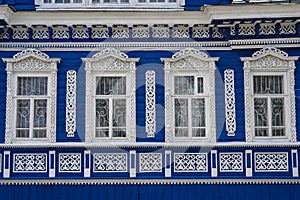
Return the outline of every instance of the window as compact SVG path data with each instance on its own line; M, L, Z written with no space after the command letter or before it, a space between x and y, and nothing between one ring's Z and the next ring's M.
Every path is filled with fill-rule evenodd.
M17 54L12 58L2 58L7 64L7 87L6 118L7 116L6 124L5 143L20 142L29 142L33 141L48 142L55 142L56 138L56 76L57 64L61 59L51 59L45 54L37 50L31 49L27 49Z
M187 76L175 76L174 79L174 100L175 122L175 137L178 138L182 137L187 138L195 138L206 137L206 124L207 124L205 116L205 105L206 99L204 95L203 77Z
M118 77L96 77L96 89L95 108L96 114L95 137L98 138L125 138L126 136L126 91L126 77L116 76Z
M17 85L16 108L16 138L46 138L47 134L46 135L47 129L47 107L49 98L47 88L48 90L47 77L17 77Z
M190 141L205 141L214 142L216 141L215 118L215 99L214 95L215 87L215 62L219 58L208 58L208 55L200 51L193 49L185 49L173 55L172 59L165 58L161 60L165 62L165 127L166 142Z
M255 53L249 58L241 58L244 63L245 99L246 109L245 108L246 136L247 141L273 140L274 141L288 140L294 142L296 141L295 101L294 86L294 71L295 65L294 61L298 59L298 57L290 57L285 53L273 47L267 47Z
M91 58L82 58L86 66L86 142L96 142L106 140L135 142L136 133L135 104L135 64L139 59L129 59L127 55L115 49L106 49L96 54Z

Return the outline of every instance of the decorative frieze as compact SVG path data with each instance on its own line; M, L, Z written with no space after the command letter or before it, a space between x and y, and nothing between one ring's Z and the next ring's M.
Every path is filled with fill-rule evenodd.
M147 70L145 75L146 81L146 129L147 137L155 137L156 127L156 104L155 97L156 99L155 90L155 71L151 70Z
M127 154L125 153L95 153L94 155L93 153L94 172L127 172Z
M218 27L213 27L212 30L212 38L223 38L223 35L220 31Z
M243 170L243 154L242 152L230 153L232 152L228 152L224 153L219 153L219 160L220 172L242 172Z
M174 172L207 172L208 170L208 157L206 153L175 153L174 156Z
M288 162L288 153L286 152L255 152L254 155L255 171L258 172L284 172L288 171L289 167Z
M43 153L26 153L24 154L20 153L16 153L18 154L13 154L13 172L47 172L47 154Z
M142 172L161 172L162 170L162 154L160 153L140 153L139 156L139 165L140 163L139 171Z
M9 35L8 28L4 27L0 29L0 39L9 39Z
M74 137L74 136L76 129L76 94L77 74L75 70L69 70L67 73L67 83L66 88L67 86L66 103L66 127L67 137Z
M60 153L59 156L59 172L81 172L81 154L79 153Z

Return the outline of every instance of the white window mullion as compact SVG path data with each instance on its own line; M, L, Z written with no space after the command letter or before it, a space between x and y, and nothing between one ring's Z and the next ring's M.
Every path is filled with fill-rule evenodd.
M29 139L32 139L33 137L34 121L34 98L30 98L30 116L29 131Z
M270 95L268 98L267 96L268 102L267 100L268 104L267 106L268 112L268 117L267 115L268 119L268 131L269 135L268 138L271 139L272 139L272 103Z
M188 99L188 134L189 136L187 137L191 138L193 137L192 134L192 109L191 111L192 105L191 106L192 101L190 96Z
M111 140L113 137L113 130L112 126L113 128L113 122L112 124L113 118L113 98L110 97L109 100L109 136L108 136Z

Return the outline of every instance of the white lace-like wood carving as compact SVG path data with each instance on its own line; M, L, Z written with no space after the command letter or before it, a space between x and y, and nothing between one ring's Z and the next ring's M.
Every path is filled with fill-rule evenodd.
M125 153L96 153L93 155L94 161L93 159L94 167L94 172L127 172L127 164L128 166L127 159L127 154Z
M292 23L280 23L279 35L280 34L285 34L287 35L292 34L296 34L296 25L293 21Z
M259 35L274 35L276 32L275 28L275 24L273 23L261 23L260 26L259 31Z
M224 71L224 75L225 91L225 109L226 123L226 127L227 135L230 136L235 136L236 126L236 116L235 99L235 95L234 76L234 70L232 70L228 69Z
M81 172L81 154L79 153L60 153L59 156L59 172Z
M112 38L129 38L129 28L126 26L116 26L118 27L113 27L112 30Z
M52 27L52 38L55 39L69 39L70 35L69 37L69 28L66 26L55 26L57 27Z
M253 113L253 105L252 101L251 74L254 72L262 72L266 73L271 72L275 73L277 72L281 72L285 73L287 86L287 95L285 111L288 118L285 125L287 128L287 137L290 142L297 142L296 129L296 120L295 97L295 93L294 89L295 81L294 74L295 66L295 62L299 58L296 56L289 57L288 54L274 47L266 47L256 52L250 57L244 57L240 59L244 62L244 76L245 98L245 114L246 136L246 141L249 142L253 141L254 124Z
M241 152L233 153L229 152L231 153L221 153L219 154L220 160L220 164L219 162L220 168L220 172L242 172L243 170L243 153Z
M26 27L14 27L12 30L12 35L13 33L12 38L15 39L29 39L29 35L28 28Z
M241 35L255 35L255 25L253 24L239 24L238 34Z
M161 172L162 170L162 154L160 153L140 153L139 155L139 159L140 169L139 167L140 172Z
M174 38L187 38L191 37L189 35L189 29L188 25L178 25L173 27L172 36Z
M289 170L288 161L288 153L286 152L276 152L272 153L258 152L254 154L255 171L258 172L285 172Z
M150 30L148 26L140 25L134 25L132 31L132 38L149 38L150 36Z
M195 38L209 38L210 36L210 27L198 26L194 26L192 30L192 37Z
M174 128L173 117L174 113L172 113L172 91L173 83L170 77L175 72L188 72L199 73L199 72L208 74L208 81L207 79L209 95L207 107L208 111L209 123L207 129L207 140L211 142L216 142L216 130L215 107L215 62L219 58L208 57L208 55L201 51L194 49L188 48L176 53L170 58L164 58L160 59L164 62L165 76L165 132L165 142L171 142L175 140L172 135Z
M152 28L152 37L155 38L169 38L170 36L170 30L168 26L164 25L154 25Z
M206 153L174 153L174 172L207 172L208 170L208 157Z
M48 27L46 26L43 26L39 27L32 27L32 33L33 31L32 38L35 39L49 39L49 34Z
M76 94L77 74L75 70L69 70L67 73L67 83L66 88L67 86L66 103L66 127L67 137L73 137L75 136L76 126Z
M151 70L147 70L145 75L146 79L146 129L147 137L155 137L156 127L156 110L155 105L156 107L155 96L155 71Z
M75 39L85 39L89 38L88 28L84 26L73 26L72 29L72 38Z
M32 153L24 154L19 153L13 155L13 172L36 172L40 173L47 172L47 154L43 153L31 154Z
M91 36L93 39L96 38L107 38L109 37L108 28L105 26L94 26L93 28L92 26L91 32Z
M93 88L92 83L93 85L92 77L97 73L101 74L106 73L112 74L116 73L119 74L126 75L126 79L130 80L128 85L126 85L126 88L129 88L128 101L126 102L131 102L127 106L130 118L130 122L126 130L126 137L128 141L132 142L136 142L136 99L135 95L136 83L135 84L136 78L135 72L136 68L136 63L140 60L135 58L130 58L125 54L115 49L108 48L96 54L91 58L81 58L85 62L86 78L86 132L85 139L86 143L92 142L93 135L94 131L94 126L92 122L92 117L94 110L92 102L93 98L91 97L94 96L92 88Z
M6 118L5 141L6 144L12 143L13 137L15 130L15 125L14 114L15 110L13 101L13 97L16 93L15 82L17 81L17 77L14 71L18 71L19 74L24 73L35 73L35 72L39 73L42 71L44 75L48 75L50 83L50 88L48 88L50 99L50 109L49 107L50 117L49 126L47 126L47 133L49 142L56 142L56 115L57 77L57 65L61 60L57 58L49 58L49 56L35 49L26 49L21 52L14 55L13 58L2 58L6 62L7 78L7 85L6 108Z

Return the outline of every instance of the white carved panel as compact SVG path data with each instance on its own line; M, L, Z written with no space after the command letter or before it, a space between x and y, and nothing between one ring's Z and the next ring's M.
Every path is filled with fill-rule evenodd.
M254 155L255 171L258 172L284 172L288 171L289 168L288 163L288 153L286 152L276 152L272 153L268 152L267 153L263 152L255 152Z
M33 154L27 153L29 154L23 154L19 153L13 155L13 172L47 172L47 154L41 153Z
M274 35L276 32L275 28L275 24L273 23L274 24L270 23L261 23L260 26L259 31L259 35Z
M127 154L125 153L110 153L112 154L106 153L95 153L94 155L93 153L94 172L127 172Z
M146 83L146 129L147 137L155 137L156 127L156 113L155 90L155 71L151 70L147 70L145 75Z
M32 27L32 38L35 39L49 39L49 34L48 27L44 26L35 26L37 27Z
M69 39L69 30L67 26L55 26L53 27L52 28L52 38L55 39Z
M74 136L76 129L76 94L77 74L75 70L69 70L67 73L67 83L66 88L67 86L66 103L66 127L67 137L74 137L75 135Z
M287 34L285 35L292 34L296 34L296 27L295 23L280 23L279 35L280 34Z
M194 26L192 30L192 37L195 38L209 38L210 36L210 27L198 26Z
M140 152L139 157L140 172L161 172L162 170L162 154L160 153L141 153Z
M91 38L95 39L98 38L107 38L109 37L108 28L105 26L93 26L91 30Z
M228 69L224 71L224 75L225 93L225 109L226 123L226 127L227 135L229 136L233 136L235 135L236 127L236 116L235 99L235 95L234 76L234 70L230 70Z
M166 25L154 25L152 28L152 37L155 38L169 38L170 36L170 31L168 26Z
M25 27L19 26L21 27L14 27L12 30L12 38L15 39L29 39L29 34L28 29L29 28Z
M188 25L176 25L178 26L174 26L172 30L172 37L175 38L189 38L189 29Z
M132 38L149 38L150 36L150 31L148 26L140 25L134 25L132 31Z
M88 28L85 26L73 26L72 29L72 38L75 39L85 39L89 38Z
M59 156L59 172L81 172L81 154L79 153L60 153Z
M175 153L174 156L174 171L177 172L207 172L208 170L208 157L206 153Z
M114 26L112 29L112 38L129 38L129 28L126 26Z
M255 25L253 24L239 24L238 34L241 35L247 35L245 36L251 35L255 35Z
M219 154L219 158L220 172L242 172L243 170L243 153L241 152L242 153L236 152L238 153L221 153Z

